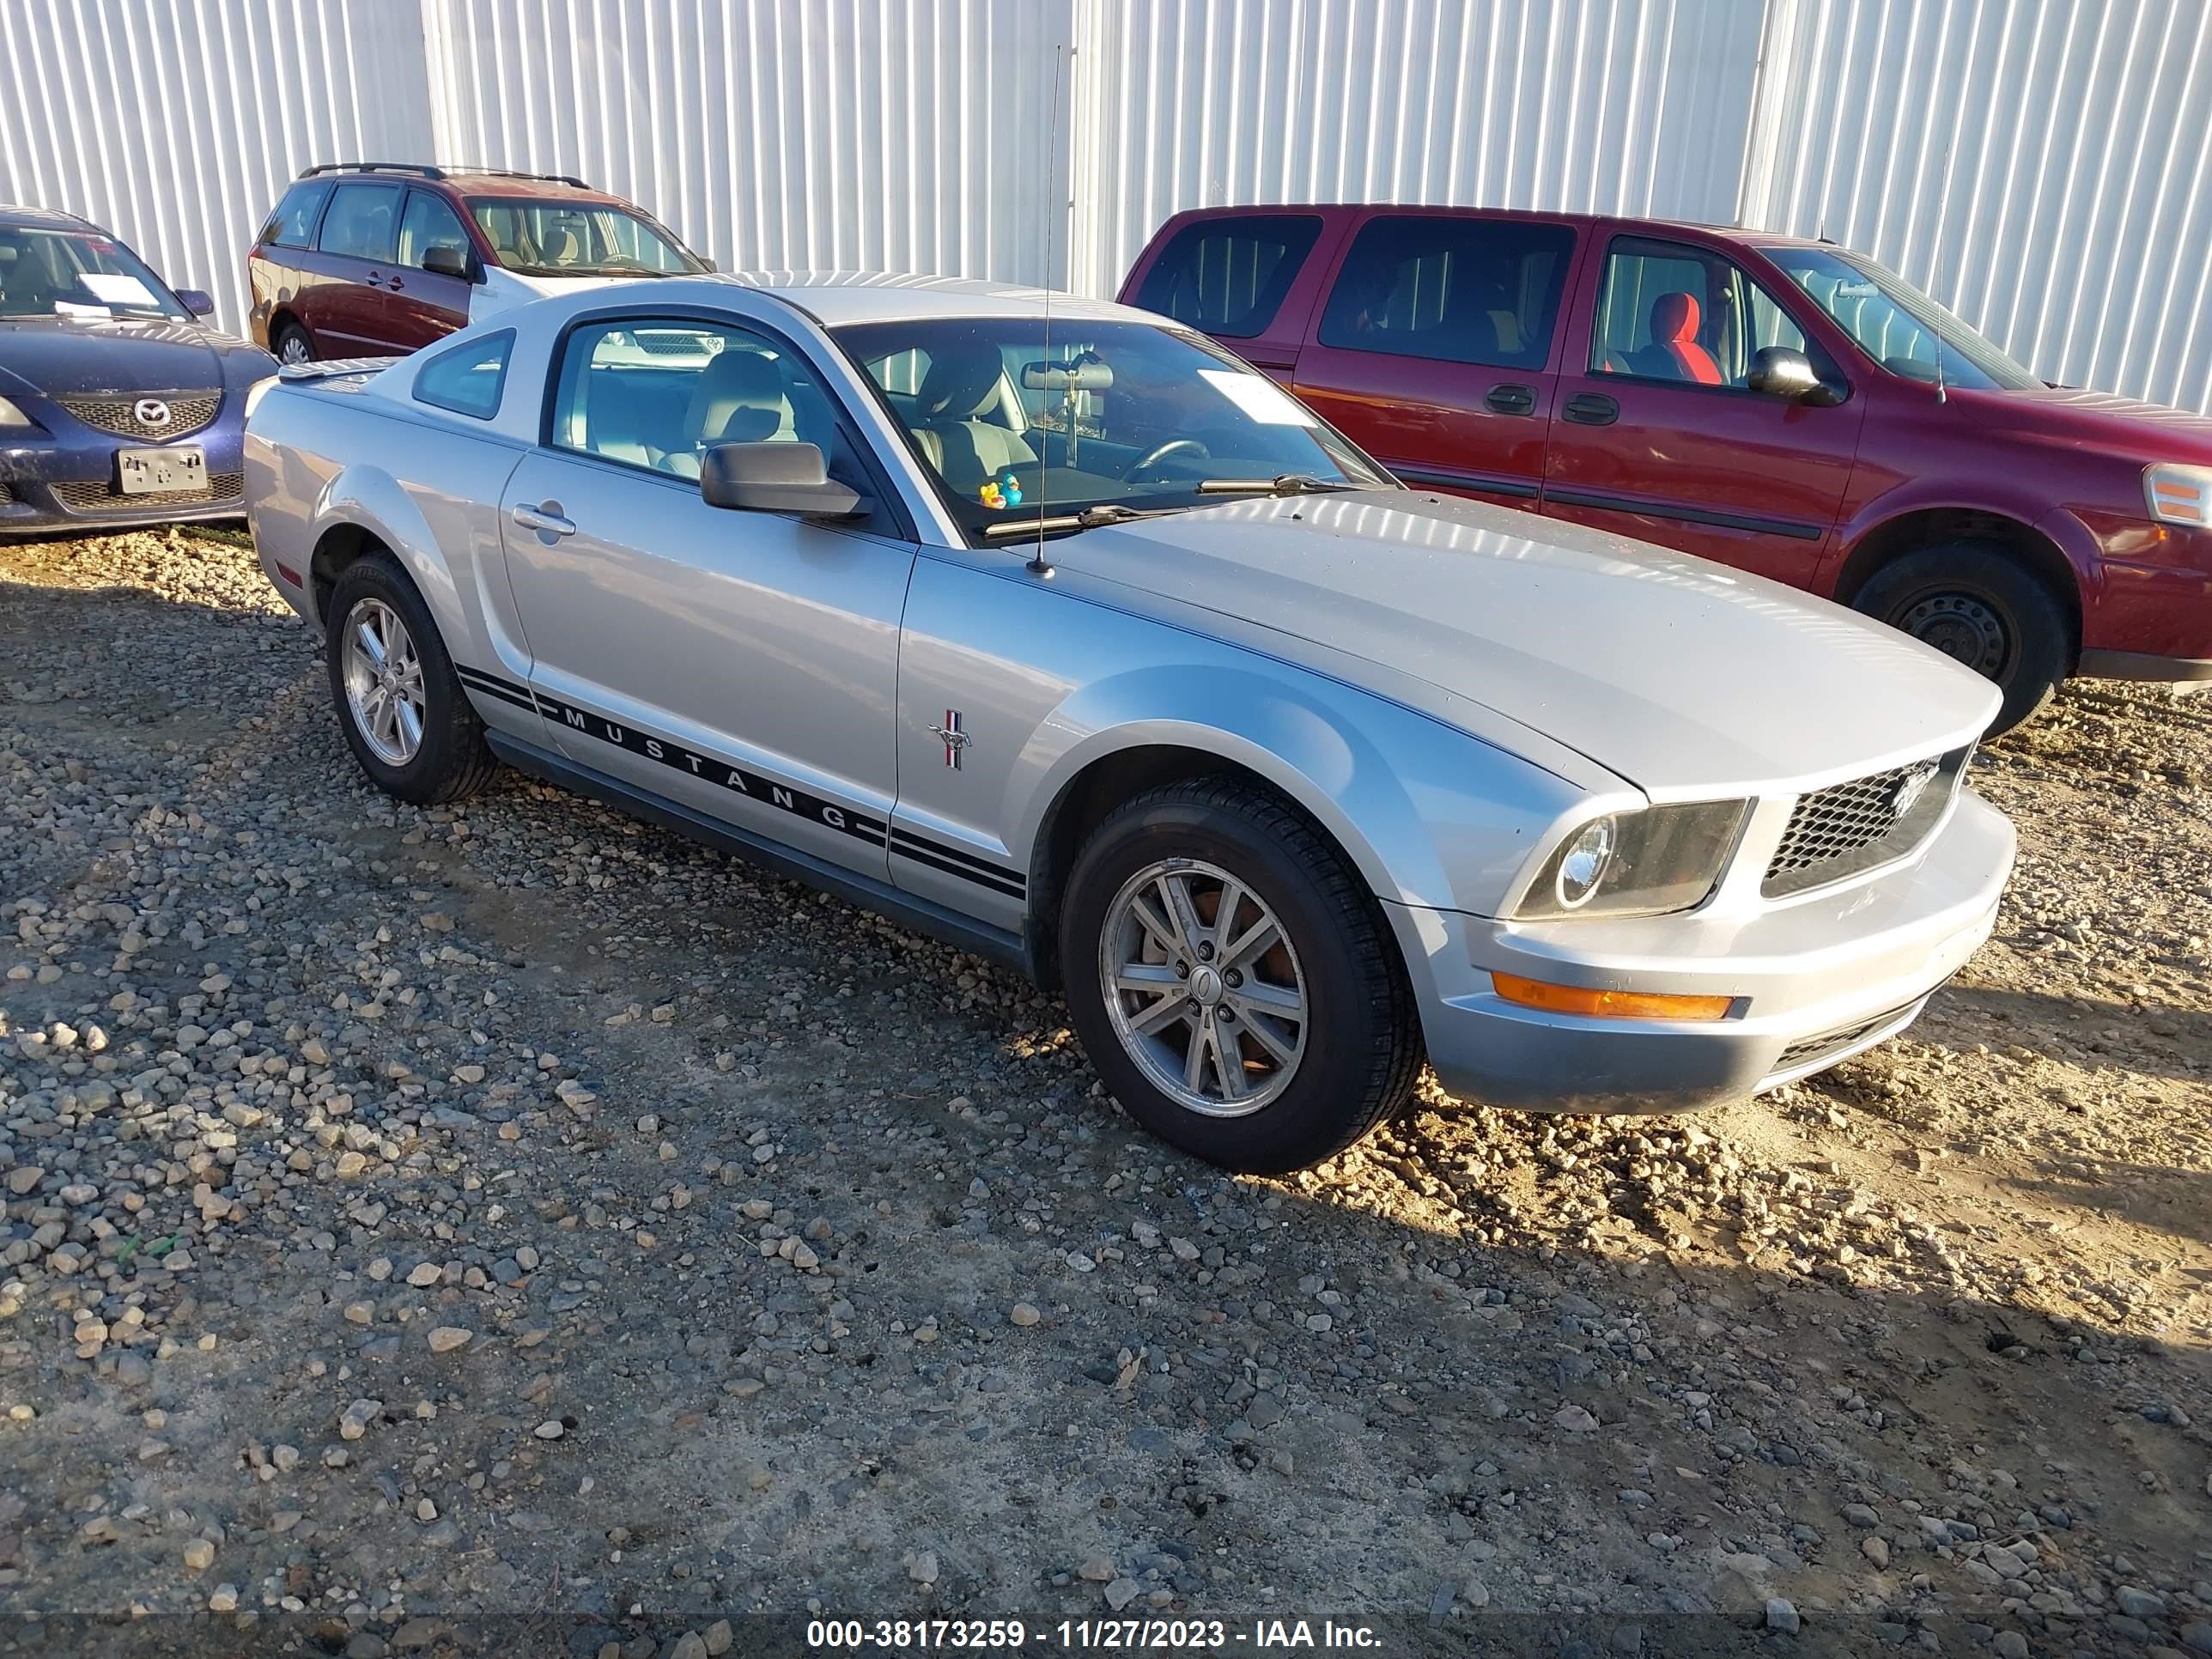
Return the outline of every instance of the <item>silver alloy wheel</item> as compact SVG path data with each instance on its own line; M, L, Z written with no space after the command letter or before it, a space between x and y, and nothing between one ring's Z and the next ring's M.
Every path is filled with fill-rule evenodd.
M386 603L374 597L358 600L347 617L343 633L343 672L351 719L372 752L386 765L405 766L421 749L426 708L422 662L401 618Z
M1271 909L1235 875L1203 861L1176 859L1150 864L1127 880L1107 908L1099 944L1100 982L1115 1034L1151 1083L1185 1109L1211 1117L1237 1117L1258 1111L1276 1099L1294 1078L1306 1046L1308 1012L1305 981L1292 941Z
M304 365L311 361L308 344L304 336L295 330L285 333L280 343L279 358L283 363L289 365Z

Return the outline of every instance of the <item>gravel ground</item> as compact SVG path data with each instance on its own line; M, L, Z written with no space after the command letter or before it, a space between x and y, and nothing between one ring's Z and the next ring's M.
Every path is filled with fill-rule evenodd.
M312 635L270 592L239 538L187 532L0 546L0 1598L2 1651L754 1653L799 1643L791 1618L1194 1616L1368 1619L1389 1651L2212 1653L2211 1197L2212 702L2088 684L1984 757L1976 782L2020 823L2023 859L1995 939L1907 1036L1807 1085L1693 1120L1540 1120L1427 1098L1419 1114L1302 1179L1230 1180L1143 1137L1104 1098L1054 1001L980 963L578 799L510 777L463 810L412 810L369 790L341 744Z

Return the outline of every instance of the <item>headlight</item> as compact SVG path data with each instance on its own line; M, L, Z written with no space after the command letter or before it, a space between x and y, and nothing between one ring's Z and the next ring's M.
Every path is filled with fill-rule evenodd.
M22 430L38 430L38 426L13 403L4 397L0 397L0 432Z
M1513 913L1520 920L1596 915L1614 916L1657 915L1692 908L1704 900L1719 880L1749 806L1744 800L1656 806L1593 819L1571 830L1552 852Z
M2150 517L2158 521L2195 527L2212 526L2212 468L2165 463L2148 466L2143 476L2146 501Z
M270 375L253 383L246 392L244 407L245 418L250 422L258 405L270 389L278 383L278 376Z

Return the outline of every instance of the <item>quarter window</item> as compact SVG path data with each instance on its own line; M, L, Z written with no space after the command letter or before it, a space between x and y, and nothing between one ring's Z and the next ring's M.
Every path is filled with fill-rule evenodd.
M505 331L469 342L433 356L416 374L413 394L416 401L476 418L489 420L498 413L507 365L514 338L513 331Z
M1725 388L1744 388L1757 350L1776 345L1808 353L1825 378L1836 376L1832 366L1768 292L1724 257L1685 245L1620 240L1608 250L1593 335L1590 368L1593 373Z
M326 179L298 182L289 190L272 213L260 237L264 244L295 248L313 247L316 223L331 187Z
M348 182L337 186L322 226L319 246L325 252L380 261L392 259L402 191L398 185Z
M1385 215L1372 219L1359 231L1336 278L1321 324L1320 340L1325 346L1497 367L1540 369L1547 363L1574 242L1574 231L1562 225L1432 215Z
M1134 303L1212 335L1239 339L1256 337L1268 328L1318 235L1322 221L1315 216L1240 216L1191 223L1176 234L1149 270Z
M466 254L470 241L455 212L443 198L425 191L410 191L398 234L398 263L411 268L422 268L424 256L432 247L448 246Z
M555 403L552 441L558 447L686 479L697 479L706 449L725 442L798 441L819 446L832 476L838 476L838 448L833 406L805 364L774 341L734 325L681 319L625 318L579 326L567 337Z

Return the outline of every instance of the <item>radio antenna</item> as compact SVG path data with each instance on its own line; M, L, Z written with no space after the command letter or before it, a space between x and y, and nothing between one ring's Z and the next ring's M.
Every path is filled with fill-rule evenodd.
M1952 155L1956 137L1955 129L1947 139L1944 153L1934 247L1931 255L1930 287L1938 290L1933 300L1938 312L1945 307L1940 296L1942 261L1951 183ZM1935 356L1936 399L1940 405L1948 402L1944 363L1945 340L1935 319L1929 319Z
M1044 217L1044 258L1042 275L1043 362L1051 363L1050 309L1054 221L1058 212L1056 162L1061 48L1056 42L1052 46L1053 70L1045 182L1047 209ZM1048 513L1046 483L1048 467L1044 456L1040 456L1036 493L1037 531L1034 556L1025 567L1032 574L1049 579L1054 568L1045 552L1045 525ZM1075 417L1074 399L1072 393L1064 405L1067 430L1063 441L1072 446Z

